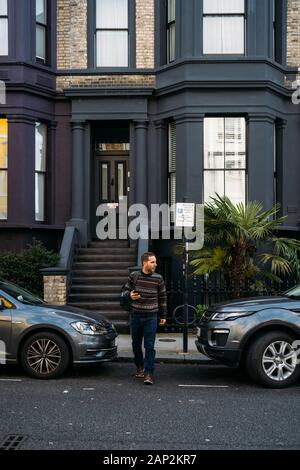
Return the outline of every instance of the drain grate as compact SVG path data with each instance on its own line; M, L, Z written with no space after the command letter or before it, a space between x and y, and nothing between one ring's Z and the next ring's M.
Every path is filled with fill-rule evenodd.
M15 450L19 449L22 444L26 439L26 437L22 435L7 435L0 445L0 450Z

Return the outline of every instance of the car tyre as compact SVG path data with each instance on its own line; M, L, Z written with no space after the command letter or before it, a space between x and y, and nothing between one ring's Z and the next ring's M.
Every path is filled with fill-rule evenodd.
M246 366L249 376L256 382L268 388L283 388L291 385L296 381L300 374L300 365L298 364L296 351L293 350L292 344L295 339L291 334L279 331L274 331L265 334L256 339L251 345L246 356Z
M25 372L32 377L40 379L53 379L62 375L66 370L70 362L70 353L66 341L57 334L49 332L40 332L28 338L23 345L21 351L21 363Z

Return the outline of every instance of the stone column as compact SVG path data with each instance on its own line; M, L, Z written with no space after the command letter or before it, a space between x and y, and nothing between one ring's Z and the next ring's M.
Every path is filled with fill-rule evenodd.
M156 179L156 203L160 204L168 202L168 189L167 185L168 177L168 127L166 122L162 120L154 121L156 132L156 169L157 169L155 177Z
M255 200L262 203L265 210L270 209L274 204L274 162L275 140L275 119L273 116L261 115L255 115L251 114L248 119L248 201Z
M79 233L79 241L81 245L87 245L87 221L85 217L85 206L84 195L85 191L84 182L84 146L85 126L85 122L81 121L74 121L71 123L72 127L72 181L72 196L71 219L67 224L67 226L73 226L77 228Z
M133 178L135 185L135 202L141 204L147 205L147 195L148 181L151 176L152 175L148 175L147 168L147 141L148 121L134 121L135 129L135 174Z

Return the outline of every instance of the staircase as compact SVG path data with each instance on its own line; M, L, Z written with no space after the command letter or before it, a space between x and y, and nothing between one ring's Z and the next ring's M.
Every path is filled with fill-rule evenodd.
M101 241L91 242L87 248L77 248L73 265L71 286L68 299L68 304L72 306L94 311L104 315L108 319L112 321L119 333L127 333L129 330L129 318L128 313L121 308L119 304L119 299L121 287L127 280L129 273L128 268L136 265L136 248L128 248L128 241L111 240L113 241Z

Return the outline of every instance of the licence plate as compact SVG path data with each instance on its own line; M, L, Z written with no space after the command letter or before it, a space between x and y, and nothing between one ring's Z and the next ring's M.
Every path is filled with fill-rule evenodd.
M200 337L201 335L201 328L199 327L197 327L197 337Z

